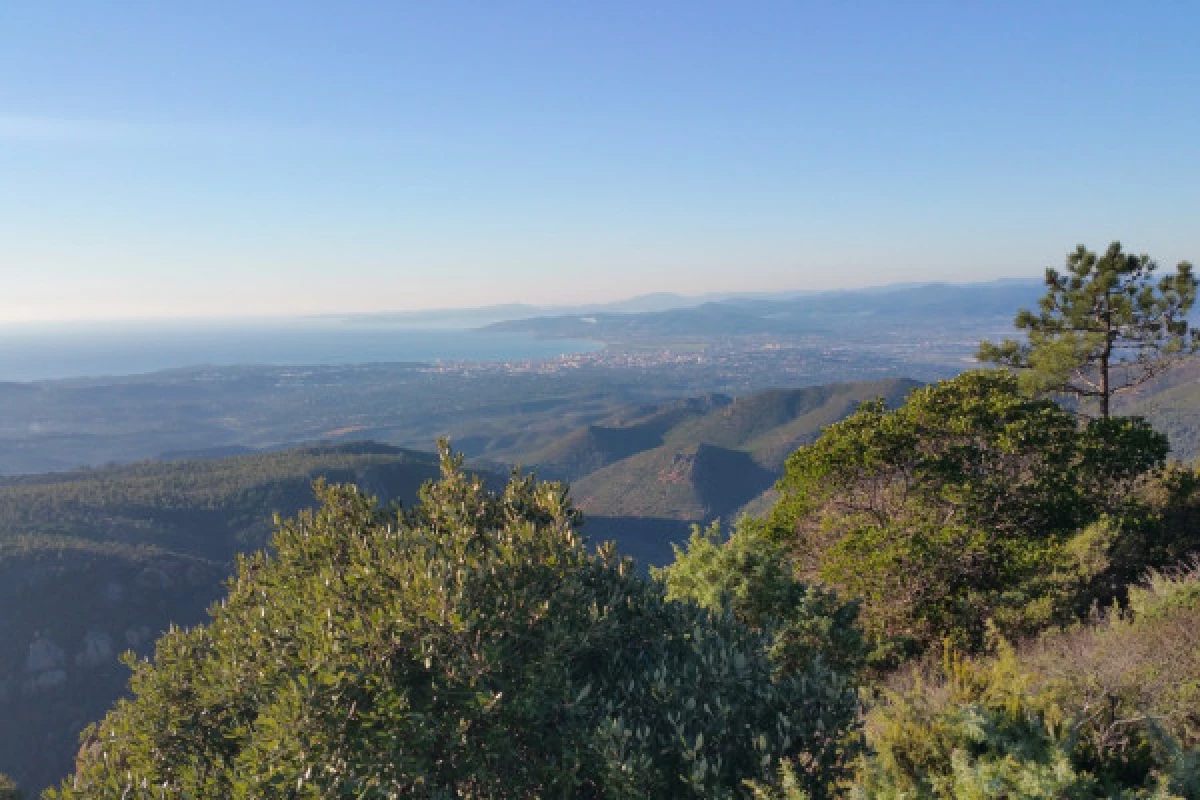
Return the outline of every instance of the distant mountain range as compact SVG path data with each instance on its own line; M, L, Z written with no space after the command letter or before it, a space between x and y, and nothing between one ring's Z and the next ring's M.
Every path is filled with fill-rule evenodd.
M349 322L359 325L376 325L400 328L425 329L473 329L499 322L537 317L570 314L655 312L694 306L717 299L725 299L730 295L713 295L691 296L665 292L641 295L620 301L570 306L541 306L526 304L501 304L474 308L322 315L320 318Z
M883 286L841 290L797 290L777 292L729 292L689 295L667 292L645 294L619 301L569 306L542 306L516 303L471 308L325 315L321 318L349 322L359 325L376 325L401 328L456 329L494 327L503 330L529 330L529 321L617 315L664 314L703 307L734 306L753 315L774 313L777 307L802 309L823 308L829 304L841 308L860 306L864 301L868 307L888 306L890 301L899 299L902 307L916 310L922 306L944 308L948 301L975 300L993 296L984 303L1010 315L1014 312L1013 300L1028 305L1035 301L1042 285L1039 280L1003 279L989 282L957 284L945 283L902 283Z
M844 332L850 334L865 327L877 332L882 328L968 325L975 330L992 318L999 324L1010 324L1016 309L1035 306L1042 291L1041 282L1007 280L980 284L925 284L800 294L756 296L733 296L686 306L633 313L610 309L536 316L492 323L484 330L533 333L540 336L570 338L593 338L605 341L645 337L769 334L777 335Z

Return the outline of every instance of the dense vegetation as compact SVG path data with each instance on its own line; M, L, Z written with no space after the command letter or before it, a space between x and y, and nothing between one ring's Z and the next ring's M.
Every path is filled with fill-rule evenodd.
M1015 326L1026 333L1025 341L1009 339L998 344L983 341L978 355L981 359L1018 369L1025 385L1037 392L1053 392L1085 401L1084 407L1094 406L1102 418L1109 418L1113 398L1146 382L1171 365L1171 356L1195 351L1198 343L1189 329L1187 316L1196 299L1197 283L1190 262L1179 262L1174 273L1154 280L1158 265L1147 255L1125 253L1120 242L1113 242L1101 256L1082 245L1067 255L1064 273L1048 267L1045 274L1046 294L1040 299L1038 314L1023 308L1014 319Z
M856 699L848 677L815 658L800 661L775 654L776 633L768 623L753 628L734 616L668 600L658 585L640 576L609 548L589 555L575 531L578 519L561 486L515 476L501 495L491 494L444 452L441 479L423 489L420 506L389 516L353 487L317 487L322 506L279 528L273 552L243 558L229 593L207 626L169 633L158 642L153 663L132 661L134 699L123 702L86 738L79 770L58 796L71 797L391 797L729 797L742 795L746 780L768 781L785 760L803 765L800 784L815 797L827 796L847 768L855 746Z
M931 797L1128 798L1200 797L1200 573L1190 571L1172 575L1156 574L1130 591L1128 608L1109 611L1099 623L1052 633L1017 650L1000 641L993 656L972 660L949 648L927 675L905 676L909 685L890 688L866 719L872 753L863 762L857 795L872 798Z
M78 730L104 713L127 686L128 672L116 659L126 648L145 654L169 624L191 625L203 620L206 608L221 596L237 552L264 547L270 534L272 513L288 516L313 503L312 480L354 481L385 499L412 503L422 482L438 474L435 456L376 445L341 445L201 461L160 462L0 480L0 704L0 768L32 791L55 782L69 769L78 746Z
M142 654L169 624L190 625L203 619L206 607L220 596L235 554L263 547L269 539L272 513L288 516L313 503L311 484L315 477L356 484L367 493L412 504L421 482L438 474L435 456L374 444L349 443L252 454L148 462L63 473L0 478L0 603L12 613L0 615L0 765L30 790L56 782L72 763L78 730L109 707L128 682L116 656L128 647ZM881 393L898 402L912 382L883 381L765 392L735 399L720 395L627 407L563 437L537 457L539 473L576 477L601 461L616 467L609 476L580 482L591 502L583 534L593 540L611 539L643 564L663 564L671 558L671 544L686 539L690 523L729 513L770 485L796 444L814 439L820 427L849 413L858 402ZM680 469L637 472L645 479L632 487L620 480L640 463L671 464L683 453ZM682 498L682 519L666 519L668 498ZM617 510L646 516L606 516L604 503L619 498ZM730 480L725 466L731 460L750 469ZM698 463L685 460L703 446Z
M792 456L773 516L743 519L728 538L716 527L696 532L673 564L647 581L608 547L589 553L576 533L579 519L562 486L517 476L495 495L444 452L441 479L424 488L419 506L386 513L355 488L317 486L322 506L280 527L272 551L243 558L229 593L206 625L160 639L153 661L131 660L133 694L86 734L77 773L58 790L61 798L176 795L196 797L631 796L804 798L1189 797L1200 779L1197 722L1199 580L1195 573L1160 573L1143 587L1130 578L1195 551L1196 475L1164 464L1165 439L1136 419L1097 420L1081 425L1051 402L1021 396L1011 375L985 371L919 389L898 410L871 403ZM866 567L854 572L835 565L849 551ZM872 544L846 548L859 535Z
M915 389L897 382L765 393L736 401L714 395L609 414L534 452L550 473L576 478L583 504L619 502L627 513L704 520L749 504L764 514L696 529L669 565L646 576L609 546L584 545L581 515L563 486L518 474L495 492L444 447L439 465L412 455L391 478L438 467L416 504L381 506L371 497L386 456L374 450L296 452L278 483L231 478L223 461L207 468L127 467L127 488L146 505L114 516L111 485L75 477L13 480L0 487L0 518L12 527L52 518L56 526L36 535L0 537L0 570L8 556L15 577L62 576L73 559L111 558L99 576L127 569L134 584L212 586L202 574L254 539L167 535L155 527L173 513L278 507L281 489L302 500L316 469L365 486L314 484L320 506L279 524L269 547L244 557L208 624L163 635L151 660L127 655L131 694L86 731L75 771L54 797L738 797L791 800L823 798L1188 798L1200 791L1200 471L1172 461L1168 438L1140 417L1119 414L1181 387L1161 374L1094 418L1050 399L1068 388L1043 369L1070 363L1070 376L1114 389L1104 370L1161 372L1160 357L1181 350L1194 287L1185 264L1171 280L1150 285L1148 260L1079 250L1069 278L1051 277L1043 317L1017 316L1036 336L1008 351L1013 371L975 371ZM38 638L30 647L26 694L67 667L65 653ZM111 648L89 632L74 661L111 663ZM1121 366L1107 359L1137 336L1155 356ZM774 466L784 468L774 493L759 494ZM866 387L882 394L846 416ZM79 583L97 597L105 590L79 570ZM194 538L195 553L170 549ZM6 506L4 491L25 494Z
M1136 417L1082 421L1049 400L1024 395L1014 375L977 371L914 390L898 408L870 401L790 456L770 515L695 532L673 563L647 580L610 548L588 551L577 534L580 519L560 485L518 477L496 495L444 453L440 479L424 488L419 505L385 512L357 488L318 486L321 507L279 527L272 549L241 559L236 579L208 625L169 633L159 641L153 661L133 660L132 694L86 735L77 772L60 790L61 797L155 796L149 786L192 797L586 796L875 797L1187 797L1197 781L1197 582L1190 572L1138 585L1142 576L1199 554L1200 478L1188 468L1166 464L1167 440Z
M1137 493L1167 455L1167 439L1136 419L1095 420L1083 425L1052 402L1020 395L1015 378L1002 372L974 372L914 391L902 407L889 411L880 403L867 404L790 457L771 521L776 536L786 540L802 576L863 600L865 627L887 659L912 655L949 636L959 646L979 647L985 621L992 620L1006 636L1022 635L1069 619L1096 600L1109 601L1111 588L1103 573L1135 565L1111 563L1115 551L1133 560L1144 551L1150 510Z
M1200 577L1194 572L1153 572L1153 568L1187 563L1199 553L1197 473L1165 462L1166 440L1138 419L1078 420L1048 401L1024 397L1010 374L982 371L917 390L895 411L870 403L791 456L774 513L766 520L744 519L727 538L716 528L696 533L661 576L671 596L776 626L804 660L817 657L863 679L866 747L854 778L841 787L850 796L867 798L1108 797L1195 797L1199 786ZM775 788L758 787L761 797L802 797L795 775L785 764ZM856 638L847 606L838 597L855 602L861 634Z

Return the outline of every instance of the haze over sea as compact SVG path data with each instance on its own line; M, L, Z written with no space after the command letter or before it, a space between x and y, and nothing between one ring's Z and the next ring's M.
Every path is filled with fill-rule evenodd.
M600 343L571 340L545 340L521 333L480 332L475 330L413 329L322 319L300 319L283 321L220 323L142 322L40 326L29 325L0 327L0 381L24 381L129 375L193 366L273 365L284 366L342 365L384 362L441 362L466 361L499 362L546 358L600 349Z

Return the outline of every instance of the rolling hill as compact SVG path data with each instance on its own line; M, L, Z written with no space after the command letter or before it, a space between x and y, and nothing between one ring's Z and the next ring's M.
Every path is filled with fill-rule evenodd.
M1118 395L1114 403L1115 414L1144 416L1155 428L1169 436L1172 457L1187 463L1195 463L1200 456L1200 358L1191 358L1169 370L1147 384L1125 395Z
M536 466L540 474L555 479L574 480L641 452L661 445L672 430L689 420L701 418L712 411L733 403L732 399L723 395L708 395L664 404L640 406L618 412L601 423L587 425L523 457L524 461Z
M236 554L266 546L273 515L289 516L312 503L313 479L355 483L386 501L414 502L419 485L438 474L436 455L362 442L235 455L218 447L173 454L175 459L57 473L0 478L0 645L0 769L27 787L47 786L69 771L79 731L124 692L128 672L115 658L126 649L143 655L167 625L195 625L219 596ZM648 564L664 564L693 523L732 515L770 489L788 452L868 398L883 396L894 403L916 384L903 379L762 392L736 398L714 394L658 404L626 406L521 456L545 477L572 479L572 494L587 516L584 532L593 541L613 539L621 550Z
M637 313L606 312L533 317L490 324L486 330L528 332L543 336L598 339L608 341L645 337L691 335L800 334L818 332L854 332L868 328L874 333L887 329L927 330L930 326L977 325L992 319L1007 327L1018 308L1035 306L1042 289L1039 281L1004 280L995 282L959 285L942 283L812 293L796 296L738 297L687 307Z
M674 404L602 425L591 425L530 458L540 471L563 474L580 465L597 464L601 466L572 482L572 495L587 514L694 522L731 517L773 486L789 453L817 436L822 428L850 414L859 403L878 396L895 405L917 384L909 380L894 379L761 392L733 400L708 397L688 405ZM604 446L617 441L622 447Z
M661 446L635 455L599 470L574 484L571 491L583 512L601 512L607 515L657 518L697 522L728 515L772 485L778 476L758 464L750 454L744 451L701 443L684 446Z

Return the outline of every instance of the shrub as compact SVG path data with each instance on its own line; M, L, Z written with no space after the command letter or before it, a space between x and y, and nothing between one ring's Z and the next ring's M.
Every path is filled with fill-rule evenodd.
M1127 527L1148 517L1147 507L1131 496L1166 459L1167 440L1139 419L1098 419L1080 427L1075 417L1050 401L1027 398L1018 392L1016 379L1007 373L980 371L915 390L901 407L888 411L881 402L867 404L789 458L771 523L777 536L790 539L792 556L803 579L836 587L843 596L861 598L863 626L877 644L876 663L894 663L948 637L960 648L979 649L987 620L994 620L1006 635L1016 636L1071 619L1096 573L1112 566L1108 556ZM1099 523L1082 541L1077 533Z
M863 760L855 792L862 798L970 798L974 797L1157 798L1200 796L1200 578L1195 572L1170 577L1154 574L1146 586L1132 589L1129 611L1114 611L1094 624L1052 634L1019 651L1000 641L996 656L971 660L949 649L931 677L916 676L907 688L889 690L868 716L866 730L870 752Z
M725 538L717 522L704 531L697 526L683 549L675 545L675 560L670 566L653 572L666 585L668 598L691 601L717 612L732 612L738 620L756 629L768 628L775 631L774 655L782 668L797 671L818 663L851 677L859 673L867 655L865 640L857 623L858 602L840 602L834 592L799 582L784 545L761 520L742 517L731 536Z
M158 642L153 662L133 662L132 699L120 702L86 738L77 775L56 793L61 798L188 796L196 798L347 797L733 797L749 795L748 780L767 780L785 758L798 765L798 781L815 797L824 796L847 768L856 712L855 694L845 678L817 661L786 671L772 661L773 629L754 630L731 615L668 599L660 585L641 577L608 547L589 554L575 533L579 519L561 486L516 475L500 496L489 494L444 450L441 480L424 488L420 505L390 517L354 488L317 485L321 507L281 526L274 538L274 554L242 558L227 597L204 627L169 632Z
M1200 574L1194 569L1172 573L1153 572L1144 584L1130 588L1127 610L1114 609L1097 625L1081 626L1043 638L1024 653L1022 660L1035 680L1034 688L1046 701L1071 713L1074 723L1075 755L1080 764L1113 783L1141 782L1146 776L1174 764L1178 780L1186 771L1184 753L1200 759ZM1200 783L1192 783L1189 790L1200 796ZM1195 771L1191 780L1200 780L1200 771Z

